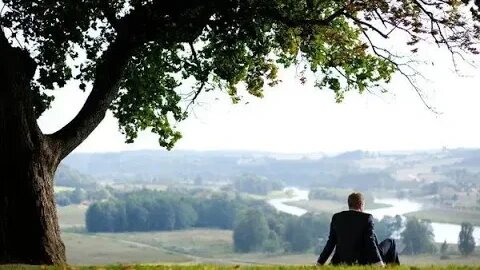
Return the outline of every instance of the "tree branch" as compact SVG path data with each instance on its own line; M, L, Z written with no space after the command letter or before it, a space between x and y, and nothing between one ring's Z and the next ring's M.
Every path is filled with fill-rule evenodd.
M286 25L291 27L295 27L309 25L318 25L327 26L336 18L344 15L345 8L341 8L333 13L327 17L323 19L295 19L287 17L281 14L276 10L272 10L270 9L261 14L262 15L268 18L281 22Z
M389 35L384 33L377 28L371 24L361 20L355 17L350 14L346 13L344 13L344 15L354 21L357 25L362 26L362 25L367 27L369 29L374 31L384 38L386 39L389 38Z
M196 91L195 92L193 97L190 101L186 108L187 113L191 105L193 105L200 94L203 90L208 79L207 77L207 79L203 79L200 83L200 85ZM189 44L195 63L200 70L201 66L201 65L196 52L193 42L189 42Z
M129 60L137 49L146 42L152 40L159 40L166 43L177 43L192 40L192 36L198 36L210 17L211 9L206 9L192 17L178 17L178 22L169 22L165 16L158 16L150 9L156 6L153 2L152 6L141 6L116 22L117 37L110 45L101 58L96 68L93 86L92 90L80 112L68 124L58 131L47 137L55 142L61 160L65 157L86 139L100 123L104 118L108 109L118 93L120 83ZM185 10L174 12L177 16ZM190 10L196 7L186 7Z
M64 158L87 138L100 123L103 120L110 105L118 93L118 85L122 77L122 74L134 49L133 43L129 42L127 33L120 33L104 54L99 65L97 66L94 84L91 92L82 108L75 118L60 130L48 136L57 142L60 159Z

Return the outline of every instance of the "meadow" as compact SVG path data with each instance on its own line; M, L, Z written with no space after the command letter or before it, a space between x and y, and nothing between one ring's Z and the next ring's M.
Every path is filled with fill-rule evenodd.
M358 270L379 269L383 268L364 266L355 266L351 267L341 266L326 266L321 268L313 266L241 266L237 265L233 266L223 265L215 265L201 264L195 265L121 265L99 266L67 267L69 266L48 267L44 266L39 267L35 266L18 266L14 265L0 266L0 269L25 270L34 270L38 269L47 270L112 270L234 270L238 269L245 270L311 270L315 269L338 270ZM403 270L432 270L436 269L453 270L473 270L479 269L478 267L458 266L451 265L451 266L440 267L436 266L421 267L409 266L389 267L386 269Z
M433 222L450 223L469 222L476 226L480 226L480 212L477 210L462 209L448 208L442 209L428 209L410 213L409 213L404 216L410 217L414 216L420 219L429 220Z
M319 255L312 251L300 254L275 253L271 254L259 253L233 253L232 231L211 229L192 229L180 231L163 232L109 233L94 234L86 233L83 227L86 207L81 205L72 205L65 207L59 207L58 211L61 225L63 231L62 236L66 246L68 263L72 265L106 265L129 264L187 264L246 265L304 265L313 264ZM438 255L401 256L401 262L411 266L445 265L480 265L480 254L478 250L474 255L467 257L460 256L456 245L450 245L448 251L449 259L441 260ZM164 269L160 267L151 269Z

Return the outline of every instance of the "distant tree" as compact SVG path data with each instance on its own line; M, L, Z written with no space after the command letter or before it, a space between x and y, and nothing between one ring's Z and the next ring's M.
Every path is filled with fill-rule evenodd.
M282 189L284 185L278 181L271 180L264 177L260 177L256 175L248 174L244 174L237 177L234 181L234 186L237 191L261 195L265 195L272 191Z
M149 212L149 218L150 230L158 230L162 231L165 230L167 231L175 229L176 214L175 213L174 202L165 198L157 198L159 199L154 199L150 201L147 201L146 206Z
M71 200L70 199L71 196L70 195L71 192L66 191L62 191L55 194L55 197L57 205L62 206L66 206L72 204Z
M402 227L402 221L401 217L397 215L398 216L392 217L386 216L382 219L378 221L375 222L375 230L377 238L381 241L387 238L390 238L395 232L399 232Z
M270 253L273 253L281 250L282 246L282 242L280 238L277 234L276 232L271 230L269 233L267 240L264 242L263 247L263 251Z
M107 202L101 202L91 205L88 209L86 213L86 227L89 232L119 232L124 230L126 226L125 208L121 203L113 201Z
M475 249L475 240L473 236L473 233L474 229L472 224L465 222L461 224L461 230L459 234L459 236L458 247L461 254L465 256L472 254Z
M287 245L287 250L294 252L302 252L306 251L315 246L319 241L323 240L327 237L329 230L329 223L330 219L323 215L306 214L299 218L297 217L292 217L288 219L286 223L284 235L284 239Z
M270 231L266 220L263 213L257 209L250 208L239 215L236 222L233 233L234 247L235 251L240 252L244 252L261 251L264 247L264 245L267 240L269 236Z
M197 212L194 209L191 204L181 201L173 205L175 213L175 229L183 229L192 227L196 222L198 218Z
M429 222L425 221L421 221L414 217L411 218L408 218L405 229L401 234L402 241L405 246L404 252L411 255L417 254L428 253L435 253L434 236L433 231L431 226Z
M448 259L448 253L447 255L448 249L448 245L446 239L442 244L440 250L441 257L439 258L444 259Z
M143 203L138 200L131 199L126 201L126 211L128 223L127 230L130 231L147 231L151 230L149 220L149 211L144 207ZM90 205L89 209L92 207Z
M224 197L219 196L215 196L207 200L204 200L195 204L194 207L197 212L198 216L197 222L196 226L201 227L208 227L224 229L233 229L234 223L239 206L237 201Z
M111 198L113 196L107 188L102 187L98 187L94 190L91 190L87 192L88 194L88 200L93 201L100 201L102 200Z
M297 218L292 218L287 222L285 230L285 239L287 246L288 251L297 252L303 252L311 248L315 240L311 234L309 229L305 221Z
M79 204L84 201L88 199L88 195L86 191L82 188L78 188L78 187L74 189L71 195L71 202L74 204Z

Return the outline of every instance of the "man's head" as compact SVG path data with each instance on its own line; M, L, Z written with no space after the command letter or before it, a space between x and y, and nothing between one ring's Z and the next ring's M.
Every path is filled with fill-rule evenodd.
M363 194L358 192L354 192L348 196L348 205L350 210L363 211L364 207L364 199Z

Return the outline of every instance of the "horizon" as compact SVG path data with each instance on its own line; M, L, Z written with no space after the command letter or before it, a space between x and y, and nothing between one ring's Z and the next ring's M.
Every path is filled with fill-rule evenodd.
M81 152L77 151L70 154L73 155L80 155L84 154L88 155L95 154L113 154L122 153L145 152L162 152L166 153L185 152L210 153L241 153L262 154L285 155L317 155L334 156L348 153L359 152L377 154L406 154L404 155L419 153L436 153L446 151L456 151L460 150L471 151L476 151L480 150L480 147L459 147L457 148L444 148L418 149L396 150L395 149L389 150L374 151L363 149L354 149L337 152L277 152L256 150L244 149L209 149L205 150L193 149L176 149L168 150L163 148L157 149L131 149L114 151L96 152Z

